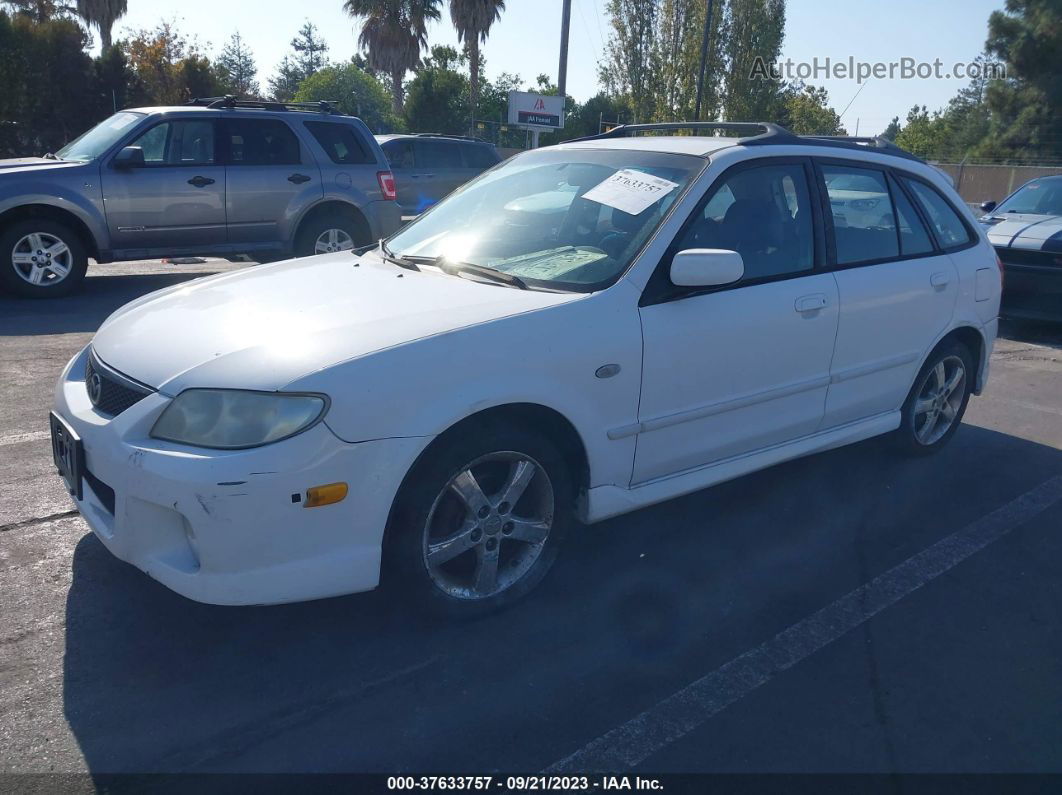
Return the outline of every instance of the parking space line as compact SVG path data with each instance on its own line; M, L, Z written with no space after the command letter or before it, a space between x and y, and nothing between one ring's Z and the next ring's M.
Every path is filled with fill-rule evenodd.
M4 436L0 436L0 446L4 446L9 445L32 441L42 440L48 438L51 434L47 431L36 431L24 433L15 434Z
M626 771L705 723L716 714L905 597L1062 500L1062 475L1058 475L943 539L792 626L661 701L635 717L605 733L582 748L546 768L546 773Z

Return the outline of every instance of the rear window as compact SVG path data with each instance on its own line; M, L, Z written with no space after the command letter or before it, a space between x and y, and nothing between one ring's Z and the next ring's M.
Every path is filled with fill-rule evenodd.
M302 163L299 142L293 131L283 121L266 119L228 119L225 123L225 139L228 149L230 165L289 165Z
M475 168L486 169L495 165L499 159L496 153L492 148L485 145L475 144L470 144L462 147L464 154L466 167Z
M305 126L321 146L333 163L342 164L375 164L375 158L356 132L350 125L326 122L305 122Z
M397 169L401 168L410 169L414 167L412 143L408 140L404 139L386 141L381 147L391 167Z

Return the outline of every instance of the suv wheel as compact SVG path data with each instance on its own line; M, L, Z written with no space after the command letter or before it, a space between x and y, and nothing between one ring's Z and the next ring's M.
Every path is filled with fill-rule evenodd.
M25 297L44 298L64 296L75 290L83 281L87 268L87 256L80 237L69 227L62 223L46 219L32 220L16 222L0 233L0 285L12 293Z
M399 595L435 612L468 618L505 607L523 597L541 581L554 561L570 518L573 496L569 472L558 449L546 439L517 428L491 428L456 439L433 452L412 471L398 497L387 540L388 570Z
M351 250L370 241L360 241L361 234L353 220L341 216L333 215L310 221L299 233L295 248L295 256L302 257Z
M920 371L902 409L901 425L896 434L896 440L904 451L925 455L937 451L954 435L962 419L972 391L974 374L973 358L967 346L955 341L940 346L932 352Z

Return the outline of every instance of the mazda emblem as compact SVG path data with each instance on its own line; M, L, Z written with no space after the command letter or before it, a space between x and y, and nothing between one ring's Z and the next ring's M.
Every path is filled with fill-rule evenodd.
M88 395L93 405L98 405L102 391L102 381L100 375L97 373L93 373L90 378L87 384Z

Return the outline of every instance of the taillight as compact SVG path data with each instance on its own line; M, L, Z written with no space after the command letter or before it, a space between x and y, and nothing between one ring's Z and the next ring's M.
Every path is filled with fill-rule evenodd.
M1001 291L1003 287L1005 280L1005 270L1003 262L997 252L996 259L997 266L999 270Z
M394 176L391 171L380 171L377 175L379 185L382 193L385 200L396 200L397 195Z

